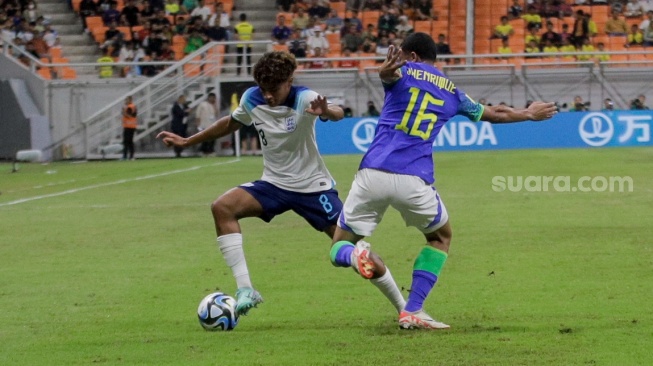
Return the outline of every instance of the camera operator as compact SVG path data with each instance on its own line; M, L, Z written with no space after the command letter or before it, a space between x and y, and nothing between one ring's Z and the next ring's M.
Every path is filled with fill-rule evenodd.
M574 99L573 104L569 111L572 112L585 112L589 111L590 102L584 102L581 96L575 96Z
M603 111L614 111L614 105L613 101L609 98L606 98L604 101L604 106L602 110Z
M637 97L637 98L632 100L630 105L630 109L633 110L648 110L649 108L645 105L646 99L645 95L641 94Z

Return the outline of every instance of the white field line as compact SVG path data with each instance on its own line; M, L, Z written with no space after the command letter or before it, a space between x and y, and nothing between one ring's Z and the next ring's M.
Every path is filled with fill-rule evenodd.
M77 188L55 193L30 197L4 203L0 203L0 207L15 205L27 202L70 194L91 189L99 188L127 183L131 182L151 179L170 175L192 171L207 167L210 167L229 164L239 161L239 159L236 159L225 162L220 162L212 164L200 166L194 166L189 168L181 169L155 174L132 178L119 180L111 182L103 183Z

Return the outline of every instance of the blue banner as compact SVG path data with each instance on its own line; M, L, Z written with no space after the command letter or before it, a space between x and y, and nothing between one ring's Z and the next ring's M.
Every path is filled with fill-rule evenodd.
M530 122L506 124L474 123L464 117L458 116L446 123L435 140L433 151L501 150L506 149L552 148L579 148L613 146L653 146L651 139L651 129L653 122L653 111L617 111L615 112L573 112L559 113L553 118L543 122ZM377 118L348 118L335 123L316 122L317 140L321 154L352 154L366 152L374 136Z

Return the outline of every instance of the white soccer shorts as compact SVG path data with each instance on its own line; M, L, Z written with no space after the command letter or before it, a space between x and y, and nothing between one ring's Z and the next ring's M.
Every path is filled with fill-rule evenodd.
M446 224L448 220L448 213L437 191L417 176L396 174L372 169L364 169L357 172L349 194L344 204L338 225L342 228L363 236L370 236L382 219L388 207L391 206L400 212L407 226L413 226L425 234L433 232Z

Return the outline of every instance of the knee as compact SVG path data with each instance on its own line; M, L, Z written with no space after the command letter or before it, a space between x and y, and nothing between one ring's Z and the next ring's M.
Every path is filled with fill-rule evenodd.
M214 218L217 221L228 218L233 216L233 211L230 206L222 199L218 197L211 205L211 211Z

